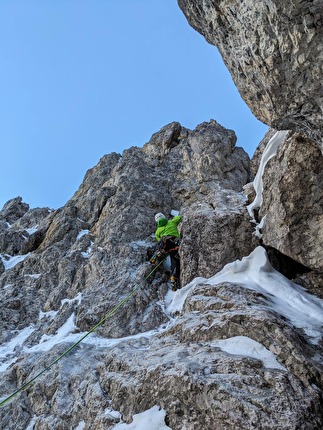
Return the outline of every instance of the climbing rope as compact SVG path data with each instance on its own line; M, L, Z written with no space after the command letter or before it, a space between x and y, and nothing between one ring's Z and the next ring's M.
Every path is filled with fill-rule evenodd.
M6 404L13 398L29 386L37 379L65 356L100 326L120 308L127 302L128 302L133 295L141 288L144 286L144 282L135 287L122 301L121 301L110 311L94 326L76 342L54 360L40 372L33 377L33 378L26 382L14 392L6 398L0 402L0 408ZM165 258L159 262L153 269L144 279L145 281L154 273L164 260Z

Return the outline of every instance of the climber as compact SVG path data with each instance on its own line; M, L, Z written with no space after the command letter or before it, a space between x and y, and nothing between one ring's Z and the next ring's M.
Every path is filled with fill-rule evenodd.
M180 235L177 227L183 218L179 215L175 216L168 221L163 213L157 213L155 216L155 220L157 224L157 229L155 233L155 237L160 244L157 249L157 250L150 260L151 264L155 264L157 260L169 254L171 261L171 273L170 280L171 286L173 291L176 291L180 286L179 280L180 274L180 263L178 251L179 247L179 237Z

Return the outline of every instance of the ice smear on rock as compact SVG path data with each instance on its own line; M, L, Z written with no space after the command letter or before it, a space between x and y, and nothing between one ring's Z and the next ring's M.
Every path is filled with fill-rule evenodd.
M289 131L277 131L273 137L269 141L263 153L257 173L255 178L253 184L256 194L254 201L247 207L250 216L254 219L254 210L260 208L262 203L263 182L262 178L264 171L266 165L269 160L276 155L279 145L283 142Z
M245 356L261 360L264 366L268 368L273 368L283 370L287 369L283 366L276 360L275 355L258 342L257 342L250 338L245 336L237 336L222 340L218 340L211 343L212 346L220 348L221 350L233 355Z
M172 314L180 312L189 293L197 284L216 285L225 282L237 283L243 287L255 290L265 295L268 299L268 306L281 315L287 318L295 327L303 329L305 333L309 336L311 342L317 344L320 340L322 336L323 314L323 300L307 293L305 289L290 281L274 269L269 263L265 249L259 245L250 255L227 265L218 273L214 276L208 279L202 278L196 278L192 282L176 293L173 301L168 307L167 311Z
M112 430L173 430L165 424L165 418L166 414L165 410L161 409L157 406L155 406L150 409L144 412L137 414L133 416L133 422L129 424L125 423L119 423L112 428Z

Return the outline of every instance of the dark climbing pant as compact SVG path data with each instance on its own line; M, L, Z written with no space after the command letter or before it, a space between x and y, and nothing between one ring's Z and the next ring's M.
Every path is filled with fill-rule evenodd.
M179 247L179 238L174 237L170 236L172 237L163 237L161 243L161 249L166 252L170 256L171 262L171 275L178 279L179 279L180 275L180 260L178 251Z

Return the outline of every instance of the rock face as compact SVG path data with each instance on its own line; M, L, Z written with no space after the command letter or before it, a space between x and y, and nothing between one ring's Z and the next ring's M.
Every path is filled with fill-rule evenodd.
M276 155L268 161L262 175L263 184L262 203L258 216L261 224L262 242L267 248L272 262L276 268L290 278L296 279L298 283L311 290L323 298L323 274L322 255L323 239L322 235L323 221L323 198L322 194L323 180L322 172L323 158L318 144L297 133L290 133L288 137L278 148ZM274 130L270 130L260 144L251 163L254 172L259 166L264 148L274 134ZM244 189L250 189L250 183Z
M242 96L259 119L277 129L292 129L262 171L262 202L255 215L258 223L250 218L247 206L260 192L253 177L262 169L265 153L276 130L270 129L259 146L251 163L246 153L236 146L236 135L212 120L191 131L174 122L162 128L141 148L132 147L121 155L113 153L105 156L87 173L81 186L63 208L53 211L47 208L32 209L18 197L9 201L0 213L0 430L114 429L117 423L130 422L134 415L148 410L156 405L166 412L165 422L171 430L256 429L323 429L323 384L322 349L323 301L289 280L296 278L299 283L323 298L323 250L322 65L322 1L265 1L178 0L179 4L191 24L219 49ZM168 289L168 260L146 279L152 268L147 259L146 250L156 245L154 214L161 211L169 215L172 209L179 211L183 217L181 228L181 289L175 293ZM6 404L1 401L43 370L48 370ZM81 343L66 355L60 356L81 339ZM274 266L290 279L273 269L268 256Z
M218 240L227 251L222 258L216 258L217 247L210 248L207 242L190 251L189 257L182 262L183 281L192 278L194 272L203 276L221 268L231 258L240 258L252 249L252 227L249 223L241 187L250 180L248 157L242 149L235 147L236 138L233 132L225 129L213 121L202 124L192 131L185 129L178 123L172 123L161 130L141 149L132 147L121 155L111 154L103 157L97 165L88 171L79 189L67 204L59 210L31 209L19 198L9 201L0 213L1 229L1 342L5 345L14 345L17 337L21 346L4 355L3 370L9 368L2 390L10 390L34 369L39 369L37 345L46 343L46 339L72 327L72 332L88 330L132 288L142 281L147 270L146 249L155 243L153 235L155 229L154 214L161 210L169 213L171 209L180 209L191 230L200 228L205 220L199 218L200 204L204 204L210 214L220 217L225 201L230 202L230 217L237 218L235 226L249 240L233 249L226 239L229 229L228 222L226 235L218 235ZM165 282L168 278L160 271L152 282L153 288L147 284L132 302L96 331L103 337L117 338L151 330L169 320L158 300L162 300L167 290ZM44 406L45 399L36 395L36 385L30 391L33 401L25 399L28 412L20 416L19 406L15 413L22 428L27 426L29 418L36 413L38 428L53 428L53 419L58 407L50 408ZM189 244L200 239L188 234L182 245L189 249ZM11 417L5 413L3 428L10 428ZM50 356L62 350L59 344L50 350ZM59 381L62 369L58 368L52 376ZM209 267L206 262L214 257L214 264ZM17 356L22 357L19 365L14 363Z
M292 129L262 171L262 202L256 216L260 224L251 219L246 206L260 192L253 179L262 168L265 154L275 130L269 130L251 162L245 152L236 146L236 135L212 120L191 131L174 122L162 128L141 148L133 147L123 153L106 155L87 173L81 186L63 208L53 211L47 208L31 209L18 197L9 201L0 213L0 430L111 429L156 405L166 412L165 422L171 430L256 429L321 429L323 425L323 384L322 349L323 301L292 282L293 278L322 297L323 279L322 158L320 137L322 133L322 27L320 2L237 1L179 0L179 4L193 26L219 48L243 97L259 118L277 128ZM183 217L181 228L181 289L176 292L169 291L167 260L146 279L152 268L147 259L147 249L156 245L154 214L161 211L167 214L179 210ZM44 370L42 374L9 402L3 403L4 399ZM289 280L271 266L268 255L272 262ZM66 356L65 351L82 339Z
M84 336L82 343L10 402L0 408L1 430L34 428L40 430L77 428L103 430L112 429L121 420L131 422L132 416L157 405L165 410L167 424L172 430L224 428L317 428L321 427L322 367L316 358L321 352L320 334L314 319L312 330L295 322L292 315L275 306L275 290L265 291L268 283L297 303L298 294L311 305L312 313L318 316L321 302L292 286L271 268L253 232L242 189L251 179L248 156L235 145L235 135L212 120L190 131L175 123L165 126L141 148L131 148L123 153L104 156L95 167L89 170L76 194L59 210L31 209L18 198L9 202L0 213L1 239L0 313L1 329L0 347L1 399L13 392ZM181 275L183 288L175 293L168 290L167 264L147 281L143 278L152 270L146 259L146 249L154 245L154 213L161 211L169 213L172 208L182 213ZM125 303L88 337L87 332L125 299ZM252 251L254 256L235 263ZM219 278L204 279L220 271Z
M268 162L263 177L264 184L263 203L260 212L260 217L267 216L263 230L263 239L264 243L277 249L310 269L323 273L323 159L319 147L316 143L298 134L294 134L277 150L277 155Z
M184 285L197 276L210 276L222 269L224 265L235 260L237 256L242 257L253 250L258 241L253 234L253 227L248 218L246 211L246 200L243 194L234 193L230 190L214 189L215 192L210 194L198 203L191 206L185 213L187 218L182 228L182 234L184 238L180 251L181 259L181 263L185 268L182 275L182 282Z
M321 0L307 1L294 0L286 2L277 0L261 1L246 0L242 1L224 0L220 1L208 0L178 0L179 5L192 26L205 37L208 42L217 46L242 97L258 119L278 130L290 129L303 133L319 143L322 151L323 123L322 111L323 99L322 77L323 69L323 17Z

